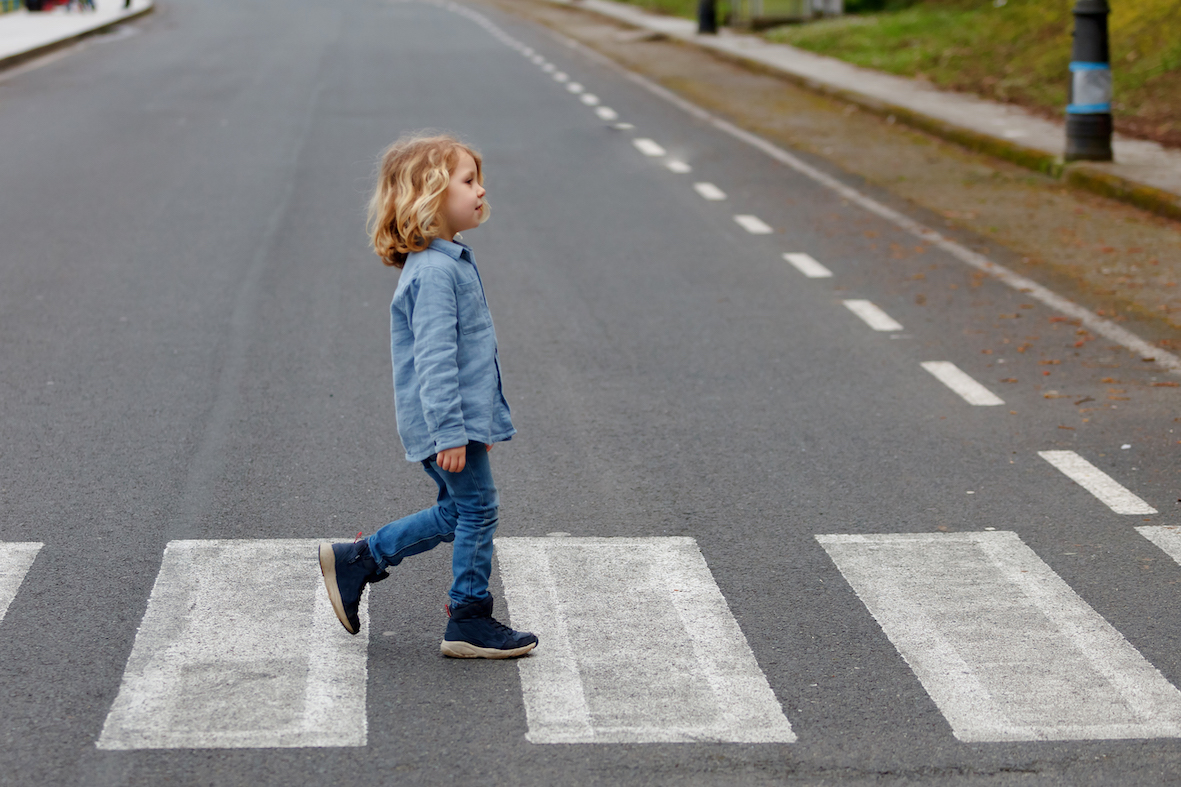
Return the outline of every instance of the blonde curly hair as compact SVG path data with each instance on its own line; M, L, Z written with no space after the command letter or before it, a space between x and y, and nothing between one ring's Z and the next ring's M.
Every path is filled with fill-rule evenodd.
M451 135L418 132L399 139L382 153L378 170L376 187L369 205L367 227L376 253L386 265L402 269L409 253L425 250L440 231L439 216L452 174L459 161L461 153L466 152L474 159L478 183L483 184L482 159L478 152ZM480 223L488 218L489 211L486 200Z

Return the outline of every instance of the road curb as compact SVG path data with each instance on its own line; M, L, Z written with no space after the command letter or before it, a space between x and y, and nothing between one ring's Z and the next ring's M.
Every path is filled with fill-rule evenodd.
M90 36L102 33L120 24L140 18L154 11L156 5L152 3L145 8L129 13L90 29L42 44L29 49L6 56L0 57L0 72L70 45Z
M976 132L903 106L896 105L856 91L838 87L679 35L653 31L667 40L689 46L750 70L778 78L816 93L832 97L970 149L1059 179L1071 186L1126 203L1170 219L1181 220L1181 196L1104 170L1102 165L1084 162L1066 164L1062 158L997 136ZM601 12L592 7L573 5L582 10L591 12L636 29L646 29L622 18Z

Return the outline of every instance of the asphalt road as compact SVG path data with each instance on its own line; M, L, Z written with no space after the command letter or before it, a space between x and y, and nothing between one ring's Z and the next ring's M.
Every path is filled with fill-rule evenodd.
M1179 524L1177 388L1178 377L1074 326L1040 304L931 247L910 255L918 239L655 95L606 64L516 19L475 5L489 24L439 4L362 0L349 4L169 0L132 29L0 82L0 542L43 543L0 624L0 785L624 784L1157 784L1181 778L1178 737L965 743L815 535L1012 532L1172 685L1181 684L1181 566L1133 528ZM367 532L431 502L430 481L403 457L395 426L388 348L388 302L398 278L366 249L363 214L377 153L401 132L427 127L456 131L484 153L492 221L467 235L485 280L518 436L493 452L502 501L501 536L692 537L798 740L790 743L530 743L517 664L442 660L437 653L450 556L446 548L407 562L371 595L367 690L366 747L107 750L95 746L119 688L167 543L184 539L298 539ZM1037 454L1074 450L1161 513L1119 515ZM972 407L919 365L948 360L1006 400L1003 406ZM520 51L525 45L619 115L610 122ZM875 332L841 302L869 299L904 328ZM809 280L782 259L785 252L808 252L835 275ZM633 143L650 138L693 169L679 175ZM751 235L732 218L755 214L775 231ZM923 222L931 218L870 189L870 194ZM727 198L707 201L692 184L712 182ZM289 570L319 582L311 559Z

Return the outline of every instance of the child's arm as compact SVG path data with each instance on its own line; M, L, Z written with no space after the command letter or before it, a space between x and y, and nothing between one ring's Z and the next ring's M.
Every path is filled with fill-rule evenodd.
M409 319L414 339L413 346L414 364L420 387L419 394L424 418L440 460L448 449L459 449L461 467L465 460L463 452L468 441L462 413L457 360L458 308L454 281L447 271L436 268L426 268L418 274L418 285Z

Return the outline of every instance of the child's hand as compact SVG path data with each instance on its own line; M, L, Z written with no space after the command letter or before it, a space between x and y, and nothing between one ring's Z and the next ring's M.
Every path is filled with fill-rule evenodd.
M446 472L455 473L461 472L464 468L466 463L466 446L460 446L437 452L436 461L440 468Z

